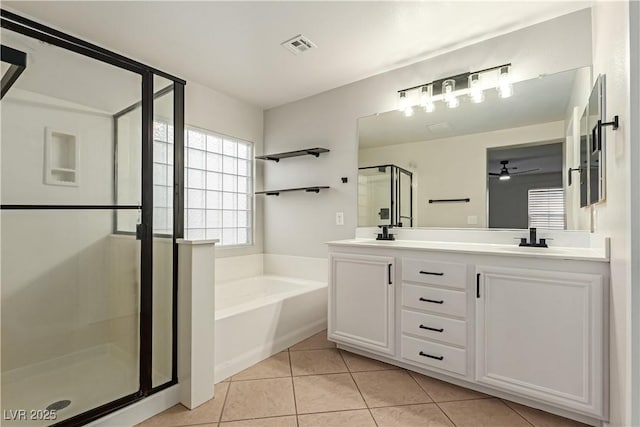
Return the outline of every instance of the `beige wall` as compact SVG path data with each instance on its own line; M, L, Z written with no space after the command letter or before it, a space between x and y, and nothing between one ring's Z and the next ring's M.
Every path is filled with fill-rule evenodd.
M471 227L488 228L487 209L487 149L522 144L562 140L564 136L564 121L549 123L435 140L386 146L359 150L358 167L392 163L414 172L414 214L419 227ZM428 199L468 198L472 199L467 203L428 204ZM477 217L477 224L469 224L469 217Z

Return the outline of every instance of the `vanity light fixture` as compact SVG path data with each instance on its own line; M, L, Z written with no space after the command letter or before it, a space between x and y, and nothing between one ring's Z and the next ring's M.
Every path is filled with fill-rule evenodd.
M408 117L414 114L413 106L419 104L428 113L435 111L435 103L441 101L445 102L449 108L455 108L459 106L462 99L468 98L472 103L480 103L484 101L487 90L495 88L501 98L507 98L513 95L513 89L511 69L510 63L475 71L461 74L398 90L399 98L398 110L404 113Z
M500 97L505 98L511 97L513 93L513 89L511 81L510 69L510 65L507 65L500 67L498 79L498 90Z
M469 76L469 92L470 98L473 103L480 103L484 101L484 91L481 84L480 77L480 73L474 73Z

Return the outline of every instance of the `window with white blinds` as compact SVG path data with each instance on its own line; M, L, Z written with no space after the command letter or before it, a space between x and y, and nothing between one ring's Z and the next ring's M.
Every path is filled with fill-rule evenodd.
M530 189L528 192L528 217L529 227L553 229L565 229L565 213L564 192L563 188L548 188L544 189Z

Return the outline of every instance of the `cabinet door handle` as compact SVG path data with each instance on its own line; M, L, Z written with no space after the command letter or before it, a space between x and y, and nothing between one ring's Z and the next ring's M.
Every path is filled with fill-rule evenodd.
M444 358L444 356L435 356L428 354L425 353L421 351L419 353L420 357L421 356L430 358L438 360L443 360Z
M433 303L438 304L442 304L445 302L442 300L436 300L426 299L422 297L420 297L419 300L421 301Z
M391 275L392 264L388 264L388 285L390 285L392 284L392 280Z
M479 298L480 298L480 278L481 274L479 273L477 273L476 278L476 297Z
M423 270L419 271L420 274L429 275L442 276L445 274L442 272L436 272L422 271Z
M444 329L442 328L434 328L422 325L421 323L419 326L419 328L433 331L440 332L440 333L444 331Z

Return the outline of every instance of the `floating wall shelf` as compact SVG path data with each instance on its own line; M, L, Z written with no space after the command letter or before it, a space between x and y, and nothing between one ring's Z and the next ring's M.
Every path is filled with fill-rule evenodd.
M271 195L279 196L281 192L301 191L319 193L320 190L329 189L329 186L313 186L311 187L307 187L295 188L275 190L268 190L264 191L256 192L257 195L262 194L270 196Z
M325 153L331 151L328 149L315 147L317 148L312 148L280 153L263 155L254 157L257 159L266 160L271 160L276 162L280 162L280 159L307 155L311 155L317 157L322 153Z

